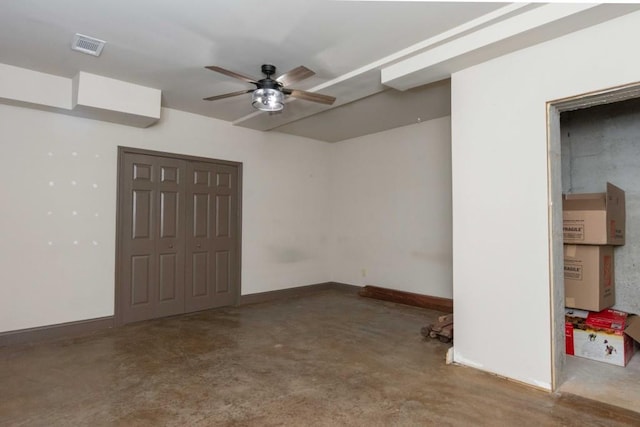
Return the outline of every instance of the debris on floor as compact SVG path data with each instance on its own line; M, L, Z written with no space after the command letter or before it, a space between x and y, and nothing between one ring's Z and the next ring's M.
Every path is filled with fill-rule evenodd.
M421 329L421 334L426 338L438 338L441 342L446 343L451 342L453 338L453 314L449 314L445 315L439 316L436 324L430 324L426 326Z

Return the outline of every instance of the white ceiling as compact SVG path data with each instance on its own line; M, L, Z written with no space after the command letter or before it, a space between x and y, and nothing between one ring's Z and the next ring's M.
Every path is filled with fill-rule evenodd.
M291 133L328 141L336 141L447 115L450 109L450 89L447 72L412 83L413 90L402 92L381 85L381 69L426 49L423 42L431 40L432 47L446 40L443 36L454 32L461 37L474 21L476 29L491 21L486 15L510 8L492 19L496 22L539 7L535 5L514 6L507 3L461 3L300 0L108 0L4 0L0 12L0 62L69 78L84 71L162 90L163 106L229 121L240 126ZM333 108L300 100L289 102L281 114L257 113L251 108L248 95L211 102L203 101L203 97L252 88L250 84L204 69L205 65L216 65L260 79L260 64L276 64L279 74L302 64L315 71L315 76L291 86L333 95L338 99ZM72 51L69 46L76 32L108 41L101 56L97 58Z

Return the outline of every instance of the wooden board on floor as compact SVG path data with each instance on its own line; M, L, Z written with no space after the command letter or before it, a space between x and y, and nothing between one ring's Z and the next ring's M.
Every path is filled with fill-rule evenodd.
M373 286L365 286L360 290L359 295L363 297L367 297L377 299L409 305L451 313L453 312L453 300L445 298L431 296L390 289Z

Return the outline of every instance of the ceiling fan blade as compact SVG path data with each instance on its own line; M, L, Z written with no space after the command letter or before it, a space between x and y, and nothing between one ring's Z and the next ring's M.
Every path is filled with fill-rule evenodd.
M253 92L255 89L248 89L250 90L245 90L228 93L220 95L212 96L211 97L203 98L203 100L208 101L212 101L236 96L244 94Z
M277 78L276 81L280 82L283 86L287 86L292 83L297 82L315 75L315 72L303 66L298 67L293 69L285 73Z
M256 84L257 84L257 80L255 78L251 77L235 72L216 66L206 66L205 68L228 76L242 80L249 83Z
M331 96L299 90L291 89L288 94L293 97L305 100L324 104L331 105L335 102L336 98Z

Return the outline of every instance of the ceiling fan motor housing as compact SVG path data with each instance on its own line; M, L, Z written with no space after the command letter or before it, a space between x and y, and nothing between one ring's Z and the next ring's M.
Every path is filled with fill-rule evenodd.
M263 64L261 67L262 73L266 75L266 78L262 79L258 81L256 86L259 88L268 89L274 89L282 92L283 86L281 83L275 80L270 77L276 72L276 67L272 65L267 64Z
M259 80L257 86L259 88L269 89L273 89L281 91L282 89L282 84L268 77L267 78Z

